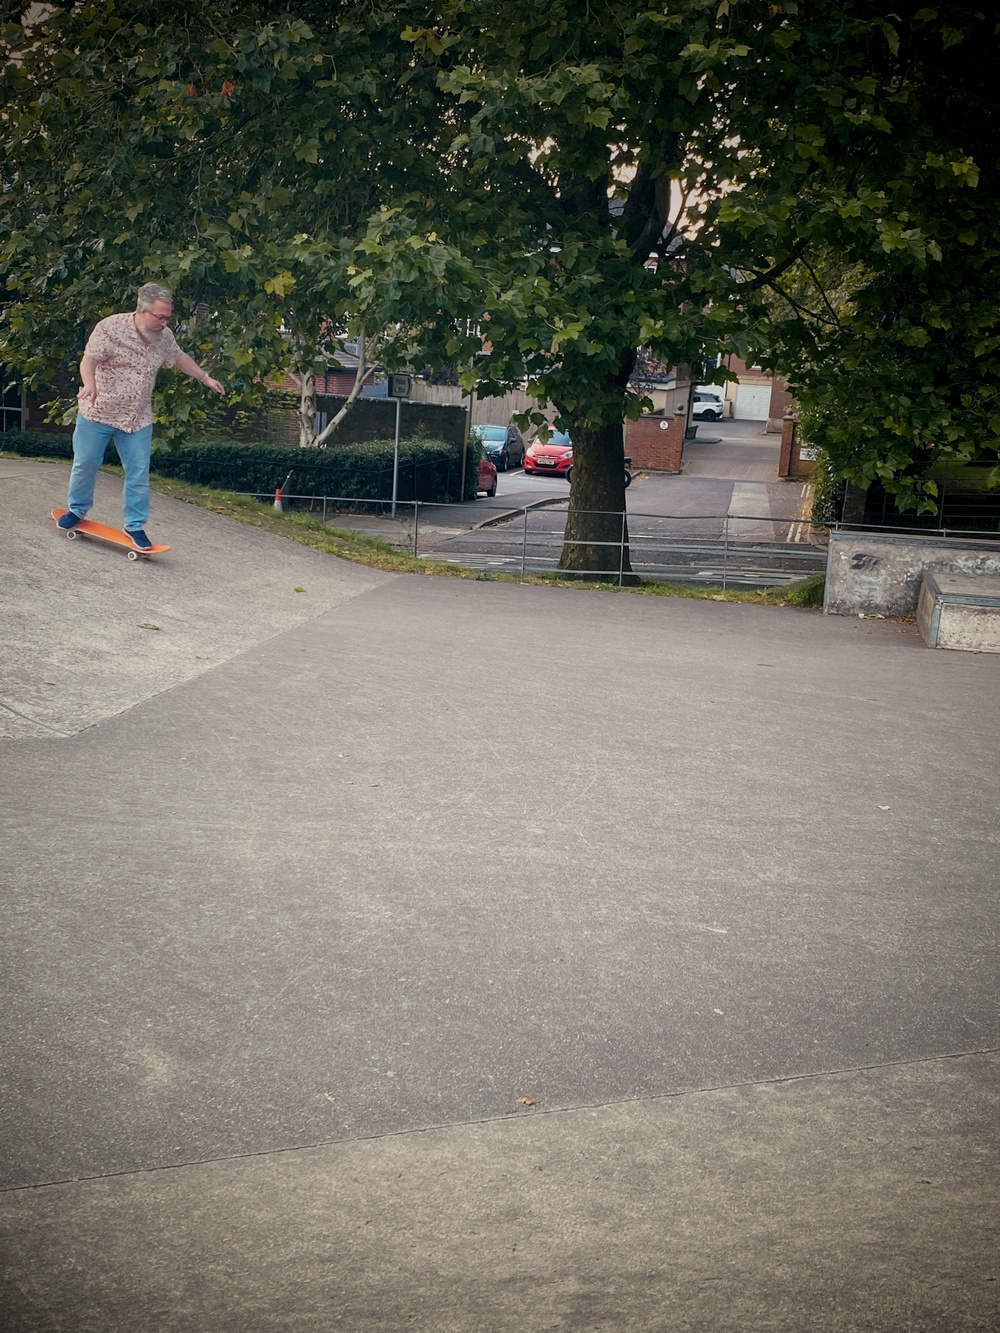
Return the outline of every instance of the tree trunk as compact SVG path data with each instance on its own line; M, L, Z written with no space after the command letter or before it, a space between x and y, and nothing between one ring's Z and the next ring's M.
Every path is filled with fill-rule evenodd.
M358 363L354 384L343 405L316 438L315 443L320 448L325 448L329 438L350 411L362 393L365 379L371 370L375 368L375 359L381 344L380 337L365 338L362 334L358 340Z
M618 374L606 381L601 395L607 406L606 415L612 418L607 424L594 427L579 426L572 429L573 457L569 510L559 568L568 571L592 571L600 577L610 574L632 585L638 581L631 571L625 510L625 478L623 420L626 388L635 360L635 352L630 347L621 354Z
M299 434L299 447L314 447L317 441L315 424L316 418L316 392L315 375L310 371L300 373Z
M617 423L593 429L577 428L573 431L573 464L570 495L570 505L559 568L572 571L631 575L625 514L625 472L622 424Z

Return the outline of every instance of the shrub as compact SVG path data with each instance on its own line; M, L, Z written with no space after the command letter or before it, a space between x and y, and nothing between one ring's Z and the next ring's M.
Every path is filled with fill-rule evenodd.
M813 489L811 518L813 522L819 524L831 524L838 521L842 516L846 483L843 478L837 475L830 457L825 450L818 448L815 468L811 478Z
M11 430L0 434L0 449L22 455L71 459L73 455L72 434L68 433L39 431L35 430ZM110 463L119 461L113 446L109 446L106 452L104 461Z

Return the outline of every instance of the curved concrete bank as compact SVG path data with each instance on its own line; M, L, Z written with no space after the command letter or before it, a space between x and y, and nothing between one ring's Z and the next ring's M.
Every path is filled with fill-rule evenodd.
M151 560L129 561L123 551L83 538L71 542L58 532L48 513L65 503L68 465L0 458L0 617L0 737L70 735L198 674L393 577L353 565L182 502L154 493L150 532L154 540L172 545L171 552ZM91 517L121 526L121 481L101 473Z

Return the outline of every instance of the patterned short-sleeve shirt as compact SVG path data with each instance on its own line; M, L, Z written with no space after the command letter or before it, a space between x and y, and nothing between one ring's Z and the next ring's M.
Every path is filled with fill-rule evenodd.
M119 313L101 320L91 333L84 352L96 362L96 402L87 405L86 418L132 433L152 424L152 392L160 366L173 366L181 352L170 328L165 328L157 333L139 333L131 313Z

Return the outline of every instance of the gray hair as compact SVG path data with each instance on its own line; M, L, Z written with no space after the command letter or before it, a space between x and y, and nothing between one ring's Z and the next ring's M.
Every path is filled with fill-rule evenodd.
M157 301L162 301L172 303L173 299L171 291L163 285L153 282L149 282L140 287L137 294L137 311L150 310Z

